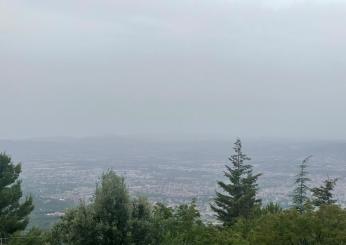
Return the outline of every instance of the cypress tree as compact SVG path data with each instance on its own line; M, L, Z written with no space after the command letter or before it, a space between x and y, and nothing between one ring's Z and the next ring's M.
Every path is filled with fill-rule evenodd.
M317 207L319 207L322 205L328 205L336 203L336 201L337 200L333 199L333 195L332 191L333 191L336 184L337 179L329 179L328 177L328 179L324 181L324 185L322 185L319 187L312 188L311 191L314 198L313 200L313 204Z
M223 192L216 192L216 197L214 200L214 204L211 204L211 208L216 214L217 218L227 226L233 224L238 217L249 217L253 209L256 205L260 205L261 200L256 198L256 194L258 189L257 179L262 174L253 174L252 166L250 164L246 164L246 161L252 160L248 156L242 153L242 147L241 140L237 138L233 148L236 153L228 158L231 163L231 166L225 165L227 170L223 173L228 179L228 184L218 180L218 184L221 188Z
M4 153L0 153L0 237L5 237L9 236L14 233L25 229L29 221L29 215L33 209L32 198L27 196L22 202L21 199L23 194L21 188L21 180L18 179L21 172L21 164L14 164L9 156Z
M312 156L307 156L299 165L299 173L297 174L295 182L296 186L293 193L293 206L301 215L305 210L306 204L307 204L309 200L308 195L309 188L307 184L310 180L307 176L308 173L306 169L308 165L307 164L309 160Z

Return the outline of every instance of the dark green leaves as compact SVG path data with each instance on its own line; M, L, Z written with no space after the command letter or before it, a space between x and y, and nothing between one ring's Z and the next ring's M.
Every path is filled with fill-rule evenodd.
M32 199L31 197L27 197L21 202L22 194L21 185L21 181L18 179L21 171L21 165L12 163L11 158L7 155L1 152L0 157L0 237L7 237L14 233L25 229L28 223L29 219L28 217L33 209Z

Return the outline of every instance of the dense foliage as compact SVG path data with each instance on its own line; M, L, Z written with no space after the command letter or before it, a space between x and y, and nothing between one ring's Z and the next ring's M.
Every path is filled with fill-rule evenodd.
M312 201L315 206L320 207L321 205L325 205L337 203L335 199L333 199L333 194L332 192L336 184L337 179L329 179L328 177L328 179L324 181L324 185L319 186L321 187L316 187L311 189L313 197L313 199Z
M229 183L218 182L223 192L218 193L212 205L219 222L213 224L202 221L195 199L188 203L174 207L170 207L162 203L151 204L146 198L140 197L133 198L129 194L124 179L111 170L106 172L102 175L94 193L94 197L88 203L82 202L76 207L66 210L65 214L51 229L44 231L35 228L23 233L18 229L13 233L9 233L7 242L11 245L116 245L198 245L263 245L323 245L346 244L346 210L337 204L333 196L336 179L328 179L319 187L309 188L307 184L309 180L307 176L307 158L300 164L292 199L292 208L284 209L275 203L261 205L260 200L256 197L257 187L256 181L259 175L252 175L252 166L244 163L249 159L241 150L241 143L238 139L234 146L235 154L230 157L232 165L225 174L228 179ZM11 160L3 155L2 163L6 163L14 169L19 167L9 164ZM7 221L6 217L2 217L2 228ZM27 217L23 216L21 220L27 222ZM19 170L16 175L14 179L18 178ZM26 202L31 203L29 198Z
M12 163L11 158L7 155L3 153L0 153L0 237L7 237L17 232L25 229L29 221L28 216L33 209L32 198L28 197L22 201L21 181L18 179L21 172L21 165Z

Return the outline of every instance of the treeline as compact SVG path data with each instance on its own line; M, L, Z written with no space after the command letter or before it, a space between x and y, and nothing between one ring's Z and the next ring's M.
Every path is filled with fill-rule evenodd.
M258 188L257 181L261 174L253 173L253 168L249 163L250 159L242 151L241 141L237 140L234 145L234 154L229 158L229 162L224 173L226 180L217 182L220 188L210 205L217 219L215 223L203 223L195 201L174 207L169 207L162 203L151 204L145 197L131 197L125 184L124 179L111 170L104 173L101 177L92 199L89 203L81 202L77 207L66 210L65 214L52 228L45 230L35 228L25 231L30 213L33 209L32 197L22 198L21 183L18 178L21 171L20 164L14 164L6 154L0 154L0 238L4 244L39 245L133 245L144 245L203 244L207 245L214 244L256 245L267 244L307 245L312 244L327 245L346 244L346 210L337 204L332 192L338 179L326 179L320 187L310 187L307 169L310 157L303 160L299 166L294 189L291 194L292 200L292 207L285 209L274 203L263 205L261 200L257 197Z

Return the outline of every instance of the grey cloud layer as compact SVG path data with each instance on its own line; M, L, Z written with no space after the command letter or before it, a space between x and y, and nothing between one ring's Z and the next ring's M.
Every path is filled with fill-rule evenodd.
M78 136L104 134L148 134L173 136L194 135L205 135L209 137L249 136L321 138L346 138L346 117L343 112L346 106L344 73L346 44L346 5L339 1L172 1L18 1L2 1L0 8L0 53L1 117L0 138L43 136Z

